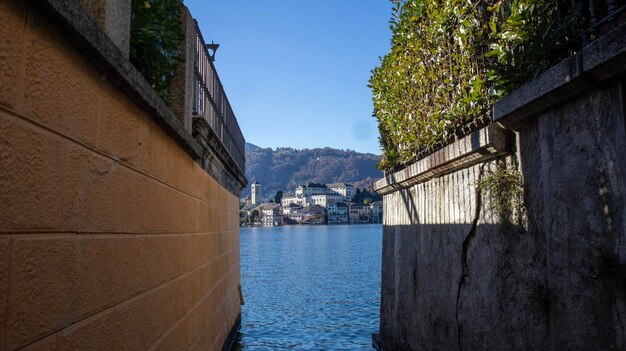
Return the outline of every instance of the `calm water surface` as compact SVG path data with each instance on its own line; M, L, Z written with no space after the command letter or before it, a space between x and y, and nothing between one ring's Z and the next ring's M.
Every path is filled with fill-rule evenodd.
M245 304L242 308L242 326L236 350L371 350L371 334L378 330L380 291L380 274L382 225L343 225L339 226L291 226L267 228L241 228L241 278Z

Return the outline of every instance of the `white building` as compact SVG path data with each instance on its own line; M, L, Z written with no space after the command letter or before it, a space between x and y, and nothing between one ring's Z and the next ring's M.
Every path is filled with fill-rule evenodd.
M316 195L336 195L336 192L328 188L325 184L310 183L307 185L299 185L296 189L295 196L300 198L309 197Z
M291 196L287 197L283 197L281 201L281 205L284 207L288 206L290 204L294 204L302 206L303 206L310 203L308 202L312 200L308 197L305 197L301 198L294 196Z
M345 183L331 183L333 184L328 184L327 187L331 190L342 195L346 198L345 201L349 201L352 200L355 194L356 189L353 185Z
M262 217L261 219L263 226L271 226L282 225L282 213L280 205L274 204L267 204L262 206Z
M294 213L297 213L302 210L303 206L292 203L289 204L283 207L283 215L287 215L286 216L290 215Z
M337 194L336 193L332 195L315 195L311 196L312 202L311 204L326 207L329 205L327 204L334 202L334 203L341 202L345 200L345 198L343 195Z
M255 181L251 186L251 203L255 205L256 205L260 204L262 200L261 189L261 184Z
M372 215L372 223L382 223L383 213L383 202L381 201L377 201L370 204Z
M370 206L362 203L349 203L349 211L350 223L371 223L372 210Z
M344 203L340 202L332 202L327 205L328 217L328 224L343 224L349 222L348 209L348 205Z

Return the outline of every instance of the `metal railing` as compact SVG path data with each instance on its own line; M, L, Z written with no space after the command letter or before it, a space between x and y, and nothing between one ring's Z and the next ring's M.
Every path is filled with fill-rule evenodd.
M603 28L617 23L626 11L626 0L583 0L582 4L577 2L580 0L561 0L557 2L560 20L564 19L563 14L573 11L578 7L582 11L580 15L589 19L579 38L570 41L573 47L577 51L585 46L592 40L602 35Z
M212 57L209 53L197 23L195 21L195 54L194 56L195 78L193 102L193 114L204 117L210 127L218 137L243 174L245 171L245 141L233 111L213 63Z

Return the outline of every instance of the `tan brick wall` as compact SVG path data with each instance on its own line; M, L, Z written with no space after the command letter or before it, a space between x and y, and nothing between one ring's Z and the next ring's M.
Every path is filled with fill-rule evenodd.
M153 349L220 349L240 312L238 292L239 262L238 200L205 172L143 111L111 84L43 17L19 0L0 0L0 350L12 350L27 347L44 350Z

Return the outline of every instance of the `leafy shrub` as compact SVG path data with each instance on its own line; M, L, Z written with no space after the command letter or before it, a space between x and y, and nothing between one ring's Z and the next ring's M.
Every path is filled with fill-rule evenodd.
M425 0L398 1L393 9L393 16L391 20L392 46L390 53L383 58L380 66L373 70L370 85L374 95L374 113L379 122L380 138L383 155L380 165L381 169L389 169L398 164L407 164L423 149L433 145L441 139L453 135L455 130L468 122L475 116L484 114L492 102L486 82L485 61L488 15L486 3L455 0L445 2L433 2Z
M496 100L573 52L568 45L584 26L584 15L579 7L548 0L486 0L472 1L454 0L440 1L416 0L391 0L394 4L390 27L392 31L391 50L372 72L369 85L373 93L374 114L379 123L380 142L383 153L379 168L391 171L412 161L422 152L445 140L449 140L468 124L489 115L491 106Z
M163 99L168 102L170 82L175 73L176 68L183 60L179 52L179 44L184 38L181 20L182 0L132 0L130 54L130 60Z
M503 96L562 60L575 53L573 44L579 37L582 29L587 25L582 10L582 4L576 3L572 6L558 5L557 1L517 0L496 2L491 8L492 15L489 23L490 31L490 50L485 56L490 58L487 75L489 80L492 84L498 97Z

